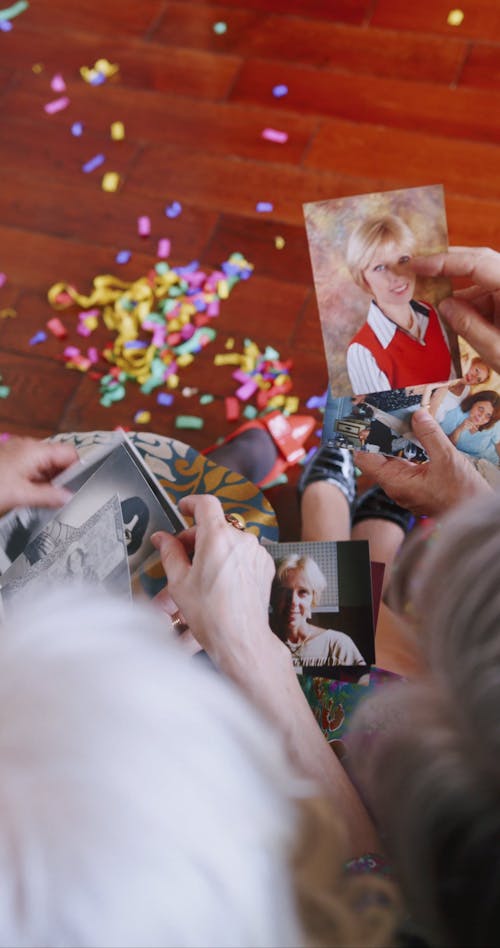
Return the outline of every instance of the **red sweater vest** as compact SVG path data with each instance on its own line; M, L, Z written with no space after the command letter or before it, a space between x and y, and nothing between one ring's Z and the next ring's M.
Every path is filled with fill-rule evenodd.
M438 320L437 314L433 307L418 300L420 305L425 307L428 311L429 320L423 344L407 333L397 328L392 340L388 347L384 349L371 327L366 322L351 341L367 348L373 355L379 367L388 378L391 389L448 380L451 368L451 356Z

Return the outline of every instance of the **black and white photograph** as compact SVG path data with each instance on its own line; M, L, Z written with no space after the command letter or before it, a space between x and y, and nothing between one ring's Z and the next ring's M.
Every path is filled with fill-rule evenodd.
M131 596L129 566L120 500L116 492L87 518L79 521L73 509L74 500L69 502L26 547L24 551L1 577L0 583L2 606L6 611L18 596L32 595L36 602L36 596L52 586L56 587L69 582L91 584L93 589L102 587L120 596Z
M270 597L270 625L274 632L290 648L296 673L335 676L335 669L347 667L362 670L375 661L372 591L368 542L364 541L346 541L342 542L311 542L265 543L274 561L276 569Z

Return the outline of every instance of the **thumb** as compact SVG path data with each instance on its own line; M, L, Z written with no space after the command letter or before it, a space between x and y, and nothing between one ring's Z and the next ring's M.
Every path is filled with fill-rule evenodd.
M412 429L414 433L423 446L429 456L430 460L439 462L447 460L453 447L448 437L443 431L438 423L430 413L423 409L417 409L412 416Z

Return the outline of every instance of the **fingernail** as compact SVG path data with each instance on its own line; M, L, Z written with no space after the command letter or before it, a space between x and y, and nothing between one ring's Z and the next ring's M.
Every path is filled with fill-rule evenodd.
M150 538L151 542L155 548L159 548L161 544L161 538L162 536L160 532L156 532L152 534Z

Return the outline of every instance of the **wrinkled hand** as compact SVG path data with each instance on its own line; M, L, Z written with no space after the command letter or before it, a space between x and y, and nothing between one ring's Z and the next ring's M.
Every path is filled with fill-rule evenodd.
M465 277L471 280L472 285L466 289L455 291L453 296L442 301L439 306L440 313L455 332L464 338L492 369L500 373L500 254L488 248L475 248L451 247L448 253L415 258L412 262L415 272L421 275L450 277Z
M168 592L185 617L189 627L199 643L219 666L231 672L233 663L239 664L245 654L258 654L259 650L268 648L270 639L278 642L270 631L268 620L268 610L274 567L272 558L253 535L239 531L227 523L220 502L212 495L194 496L182 499L179 505L181 512L195 518L195 526L176 537L164 532L153 534L152 542L159 551L168 582Z
M415 464L405 460L360 452L354 454L355 463L362 472L372 477L396 503L418 515L437 516L474 496L492 492L491 488L466 457L457 450L432 416L426 411L419 409L412 414L412 430L429 456L429 461L422 464Z
M60 507L72 496L66 489L50 484L53 479L79 458L75 448L68 444L40 441L31 438L11 437L0 445L0 514L12 508L18 506Z

